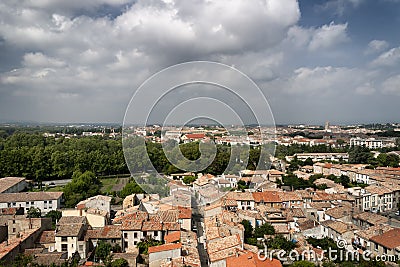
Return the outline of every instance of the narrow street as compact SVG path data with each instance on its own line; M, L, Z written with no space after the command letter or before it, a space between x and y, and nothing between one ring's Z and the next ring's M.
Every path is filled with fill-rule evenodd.
M197 237L198 245L197 250L198 248L199 255L201 262L201 266L203 267L207 267L208 265L209 259L208 254L206 249L205 238L204 229L202 225L204 224L204 218L200 215L197 201L196 201L195 197L192 196L192 224L195 228L193 230L197 229Z

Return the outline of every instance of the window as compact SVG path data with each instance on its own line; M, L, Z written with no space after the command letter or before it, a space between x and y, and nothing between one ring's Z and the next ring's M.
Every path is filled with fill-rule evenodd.
M13 228L12 231L14 234L16 232L16 228Z
M49 200L48 203L51 204L52 204L52 200Z
M29 205L29 202L26 202L26 205Z
M34 205L34 202L32 200L31 205Z
M83 251L83 245L79 245L79 251Z
M45 204L47 204L47 201L44 201Z
M377 243L373 244L375 245L375 250L378 251L378 244Z
M136 232L134 232L134 238L137 238L138 237L138 233Z
M63 242L67 242L67 237L61 237L61 241Z
M128 242L126 241L125 240L124 245L125 249L128 248Z
M128 236L128 234L126 233L124 233L124 238L127 238Z
M158 231L154 231L154 237L157 237L158 235Z
M69 245L65 244L62 244L61 247L61 249L63 252L68 251L68 247L67 246Z

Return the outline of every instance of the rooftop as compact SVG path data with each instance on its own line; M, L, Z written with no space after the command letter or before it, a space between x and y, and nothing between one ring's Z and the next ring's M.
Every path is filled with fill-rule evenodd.
M4 178L0 178L0 193L1 193L5 191L15 185L25 180L25 178L19 177L6 177Z
M242 254L233 256L226 259L226 267L235 267L239 266L248 267L262 267L266 266L271 267L282 267L282 265L280 261L276 259L272 259L260 260L260 259L256 253L251 252L247 252Z
M281 200L280 196L279 192L275 191L266 191L262 192L255 192L253 193L253 197L255 202L259 202L263 201L264 202L269 202L278 203L282 202L282 198Z
M1 193L0 196L0 203L19 202L37 201L46 200L57 200L62 197L63 193L64 192L23 192L21 193Z
M165 244L157 246L150 247L148 248L148 252L149 254L154 253L165 251L173 250L177 249L181 249L182 245L181 243L168 243L170 244Z
M400 246L400 228L395 228L393 229L388 231L380 235L375 236L370 239L372 241L379 244L386 248L391 249L395 248Z
M165 242L168 243L173 243L179 241L181 237L181 232L179 231L174 231L174 232L166 234L164 237Z
M50 230L48 231L43 231L38 240L38 243L41 244L51 243L55 243L55 232L54 230Z

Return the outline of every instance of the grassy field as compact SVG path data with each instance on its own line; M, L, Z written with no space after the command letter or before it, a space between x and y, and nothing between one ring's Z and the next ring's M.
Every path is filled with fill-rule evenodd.
M104 178L100 178L102 185L101 192L106 194L110 194L114 191L118 192L122 190L123 188L129 181L130 176L129 176L123 175L125 176L117 177L113 176L111 177L109 176ZM53 187L43 187L43 189L34 188L30 191L45 191L52 192L63 191L64 187L65 186L57 186Z
M107 193L111 193L114 191L121 191L124 186L128 183L129 179L129 177L123 177L119 178L109 178L101 179L103 186L101 190L102 192Z
M45 191L51 192L54 192L63 191L64 186L56 186L54 187L49 188Z

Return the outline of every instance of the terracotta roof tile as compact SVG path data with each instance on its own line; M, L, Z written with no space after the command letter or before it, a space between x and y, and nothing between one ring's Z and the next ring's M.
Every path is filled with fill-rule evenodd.
M258 203L262 201L263 201L266 203L278 203L282 202L282 198L281 200L280 196L279 192L275 191L265 191L263 192L254 192L253 195L254 201Z
M400 230L399 228L395 228L395 229L390 230L380 235L375 236L371 238L371 242L372 241L381 245L385 247L386 248L392 249L400 246Z
M181 249L182 245L181 243L168 243L170 244L165 244L158 246L149 247L148 250L148 252L149 254L154 253L165 251L173 250L177 249Z
M180 240L181 234L181 232L179 231L174 231L174 232L167 234L164 236L164 239L166 243L172 243Z
M185 207L178 207L179 213L179 219L190 219L192 215L192 211L191 208Z
M268 259L264 260L260 260L257 254L252 252L246 252L248 253L244 253L237 256L230 257L226 259L226 267L235 267L239 266L246 267L282 267L282 265L280 261L276 259L272 259L272 260Z
M52 231L43 231L40 236L38 240L39 245L40 244L55 243L55 231L51 230Z
M25 180L25 178L19 177L5 177L0 179L0 193L4 192L5 191L15 185Z
M1 193L0 196L0 203L19 202L37 201L42 200L56 200L62 197L63 193L64 192L23 192L21 193Z

